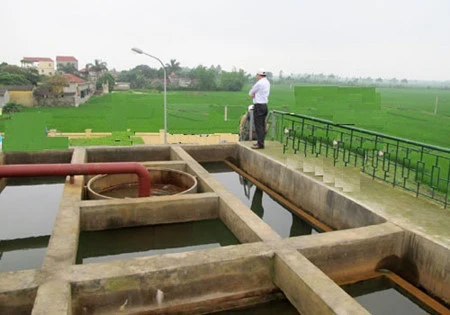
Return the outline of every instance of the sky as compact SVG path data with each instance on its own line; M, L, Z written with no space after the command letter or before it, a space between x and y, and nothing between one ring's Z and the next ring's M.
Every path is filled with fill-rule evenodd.
M260 67L277 75L282 71L285 76L294 73L334 74L342 77L403 78L410 80L450 80L450 0L223 0L129 0L125 1L81 0L74 1L48 0L2 0L0 61L19 65L22 57L51 57L54 61L57 55L75 56L79 62L80 68L96 59L104 60L110 69L127 70L141 64L146 64L153 68L159 68L158 61L131 51L131 47L137 47L167 63L172 59L176 59L184 67L220 65L223 70L242 69L254 75Z

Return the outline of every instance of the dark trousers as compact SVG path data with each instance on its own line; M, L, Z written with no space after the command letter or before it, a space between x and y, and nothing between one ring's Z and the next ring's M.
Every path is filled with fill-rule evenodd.
M266 134L265 128L266 128L265 124L265 120L268 113L268 109L267 104L254 104L254 120L256 133L257 141L257 145L261 147L264 147L265 134Z

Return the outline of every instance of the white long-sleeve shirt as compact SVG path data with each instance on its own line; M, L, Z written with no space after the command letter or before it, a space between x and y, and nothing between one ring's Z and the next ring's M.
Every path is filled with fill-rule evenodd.
M266 104L268 103L268 99L270 92L270 83L266 77L263 77L257 81L249 91L249 95L252 96L252 94L254 94L253 103L256 104Z

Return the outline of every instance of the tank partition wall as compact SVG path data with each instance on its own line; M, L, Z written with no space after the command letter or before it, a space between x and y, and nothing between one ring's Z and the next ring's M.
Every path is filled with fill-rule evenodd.
M219 199L218 215L221 220L232 232L237 237L241 243L252 242L276 240L280 239L279 235L236 197L228 191L191 156L191 154L199 154L199 156L204 156L206 160L210 161L215 160L221 160L236 152L236 145L212 145L210 154L205 150L205 146L172 146L172 158L176 160L179 159L188 162L187 171L192 174L196 175L200 182L206 183L217 195ZM200 154L195 152L198 150L202 153Z
M70 163L73 155L73 150L47 150L49 151L29 152L3 152L3 164L7 165L10 164L40 164L63 163Z
M133 146L133 150L131 150L126 147L90 147L86 148L87 154L87 163L96 162L134 162L157 161L170 161L170 146L156 146Z
M31 281L27 287L19 286L6 288L11 291L0 290L0 312L3 314L31 314L33 309L33 304L34 304L38 288L38 281L36 281L36 276L35 271L21 271L21 280ZM7 274L1 274L5 279L9 278L10 282L17 281L17 279L11 278L12 272ZM29 275L25 275L26 272Z
M434 297L437 297L447 303L447 308L450 304L450 269L449 248L442 242L435 241L424 235L407 231L402 246L403 256L390 258L384 263L389 267L386 268L396 272L401 275L412 284L424 290Z
M294 204L306 211L325 224L337 230L383 223L385 219L370 211L361 205L340 193L336 190L309 176L303 173L287 167L283 164L260 154L256 154L250 149L241 146L236 159L240 168L251 175L270 188L276 191Z
M447 208L450 200L450 149L395 137L343 124L336 124L330 121L309 116L277 111L272 111L270 137L284 144L283 153L287 150L307 156L322 157L330 158L335 165L356 167L373 178L377 178L393 185L401 187L416 194L430 198L437 201Z
M33 269L31 270L20 270L8 272L2 272L0 275L1 282L0 287L0 313L5 314L31 314L40 283L39 279L40 269ZM63 163L70 163L72 158L73 150L63 150L59 151L54 150L42 152L6 152L0 153L0 165L23 164L40 164ZM31 246L41 246L41 239L45 239L43 243L47 244L48 240L48 236L40 237L34 239L30 238ZM0 181L0 195L8 183L8 179L2 178ZM29 180L31 185L36 183L40 183L40 180ZM11 246L22 246L15 243Z

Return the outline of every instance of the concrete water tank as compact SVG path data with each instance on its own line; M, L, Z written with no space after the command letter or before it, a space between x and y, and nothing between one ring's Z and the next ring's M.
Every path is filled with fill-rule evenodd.
M88 199L94 200L105 199L138 198L138 177L134 174L109 174L107 175L98 175L89 180L87 185L88 195ZM194 176L182 171L166 168L147 168L150 177L151 189L151 196L175 195L180 194L197 193L197 180Z

